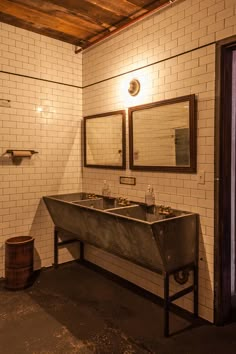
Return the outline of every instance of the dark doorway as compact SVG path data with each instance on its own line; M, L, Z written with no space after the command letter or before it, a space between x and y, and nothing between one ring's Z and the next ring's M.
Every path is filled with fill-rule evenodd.
M235 292L235 170L236 166L235 161L235 101L234 97L236 92L236 37L219 42L217 46L216 94L216 135L215 147L216 151L215 168L215 309L215 323L220 325L232 320L233 310L233 300Z
M231 158L231 289L232 299L231 303L235 313L236 303L236 270L235 266L236 250L235 225L236 226L235 219L236 221L236 161L236 48L233 49L232 56L232 129Z

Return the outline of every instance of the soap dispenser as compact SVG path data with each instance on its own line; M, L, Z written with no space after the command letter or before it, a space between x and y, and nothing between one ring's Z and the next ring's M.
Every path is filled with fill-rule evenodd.
M111 195L111 191L109 185L105 179L104 181L102 191L102 195L105 196L109 196Z
M152 185L148 185L147 190L145 194L145 202L148 206L152 205L155 205L155 197L153 188L150 186Z

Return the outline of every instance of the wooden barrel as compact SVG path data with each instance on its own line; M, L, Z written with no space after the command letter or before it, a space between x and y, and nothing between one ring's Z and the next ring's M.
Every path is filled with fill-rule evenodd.
M13 237L6 240L5 259L5 288L13 290L17 290L25 288L31 285L33 273L33 266L34 244L34 239L30 236L16 236L18 237Z

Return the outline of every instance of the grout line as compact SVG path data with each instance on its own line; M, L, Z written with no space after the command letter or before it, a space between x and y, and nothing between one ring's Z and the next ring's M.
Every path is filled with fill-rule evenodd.
M61 85L72 87L82 89L88 88L101 83L120 77L133 72L137 72L138 71L155 65L181 56L212 45L217 44L217 40L204 45L175 55L155 62L142 66L138 68L127 71L113 76L84 86L78 86L70 84L68 84L56 81L39 78L27 75L9 72L1 70L0 69L0 73L1 73L18 76L41 81L58 84Z
M32 79L46 82L53 83L66 86L82 89L83 87L70 84L68 84L56 81L44 79L40 78L27 75L26 75L15 73L10 72L6 71L0 70L0 73L2 73L16 76Z
M118 74L113 76L96 82L91 84L86 85L82 87L83 89L111 80L125 75L133 72L137 72L138 71L154 65L170 60L195 51L209 46L215 44L217 44L217 41L214 41L196 48L183 52L167 58L151 63L140 67L135 69L130 70L126 72Z

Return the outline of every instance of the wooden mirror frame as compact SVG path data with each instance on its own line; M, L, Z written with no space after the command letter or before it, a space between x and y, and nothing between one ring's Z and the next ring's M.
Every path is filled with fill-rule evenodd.
M115 111L103 113L95 115L87 116L83 118L83 126L84 134L83 138L84 156L84 167L95 168L117 169L123 170L126 169L126 127L125 129L126 123L125 119L126 115L125 110L117 110L119 111ZM86 122L91 119L98 118L103 118L108 117L113 115L121 115L122 125L122 152L121 150L122 156L122 161L121 165L106 165L92 164L87 162L87 151L86 126Z
M196 173L197 159L196 155L197 151L197 135L196 112L196 105L195 94L183 96L177 98L169 99L157 102L131 107L128 109L129 121L129 154L130 162L129 160L131 170L154 171L170 172L189 173ZM186 101L190 102L189 103L189 160L190 162L188 166L170 166L154 165L150 166L142 165L138 165L134 163L134 158L133 151L134 153L133 138L133 112L141 110L148 109L164 105L172 104Z

